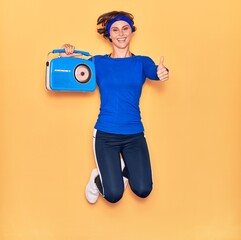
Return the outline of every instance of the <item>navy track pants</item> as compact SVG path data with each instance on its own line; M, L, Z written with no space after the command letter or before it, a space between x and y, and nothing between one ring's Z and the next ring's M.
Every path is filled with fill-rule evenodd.
M110 202L114 203L118 201L122 198L124 190L123 176L127 177L132 190L138 197L144 198L148 196L152 190L152 175L151 166L148 148L144 134L145 133L130 134L126 135L120 134L113 134L104 132L94 129L93 144L96 162L99 172L99 180L96 179L97 186L105 199ZM122 157L125 164L124 170L122 172L120 158Z

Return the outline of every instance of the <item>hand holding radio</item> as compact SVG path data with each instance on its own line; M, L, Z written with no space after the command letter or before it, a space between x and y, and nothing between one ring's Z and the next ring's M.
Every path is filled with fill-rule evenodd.
M80 55L79 54L75 54L74 52L75 48L76 47L70 44L64 44L62 47L63 50L64 48L65 52L58 54L62 57L72 57L76 55Z

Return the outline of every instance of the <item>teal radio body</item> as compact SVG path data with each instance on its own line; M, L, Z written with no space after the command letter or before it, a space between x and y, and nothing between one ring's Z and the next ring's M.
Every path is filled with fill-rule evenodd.
M87 52L82 51L78 50L75 50L74 53L79 54L72 57L58 57L51 60L47 60L46 65L46 86L48 90L57 91L83 92L91 92L95 90L96 86L96 81L95 66L93 61L86 59L82 58L82 56L92 56ZM56 49L49 53L48 57L50 53L61 53L65 51L62 49Z

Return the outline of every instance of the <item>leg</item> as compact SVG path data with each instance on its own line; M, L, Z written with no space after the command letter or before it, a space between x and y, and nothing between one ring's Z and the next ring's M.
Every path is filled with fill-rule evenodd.
M120 158L120 146L118 142L115 138L113 134L109 134L97 131L94 141L94 148L96 163L98 167L99 173L99 178L102 188L100 188L104 198L110 202L114 203L120 200L122 197L124 190L123 178L122 174ZM98 182L97 185L98 187Z
M148 196L152 190L152 176L150 160L148 148L143 132L142 134L138 134L130 139L130 141L126 144L122 150L122 155L124 159L126 167L124 173L124 175L128 177L130 186L133 192L138 196L144 198Z

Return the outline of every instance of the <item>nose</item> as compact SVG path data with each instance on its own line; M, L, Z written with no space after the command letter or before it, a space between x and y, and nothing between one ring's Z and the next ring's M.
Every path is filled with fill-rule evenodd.
M123 30L120 30L119 33L120 36L124 35L123 34Z

